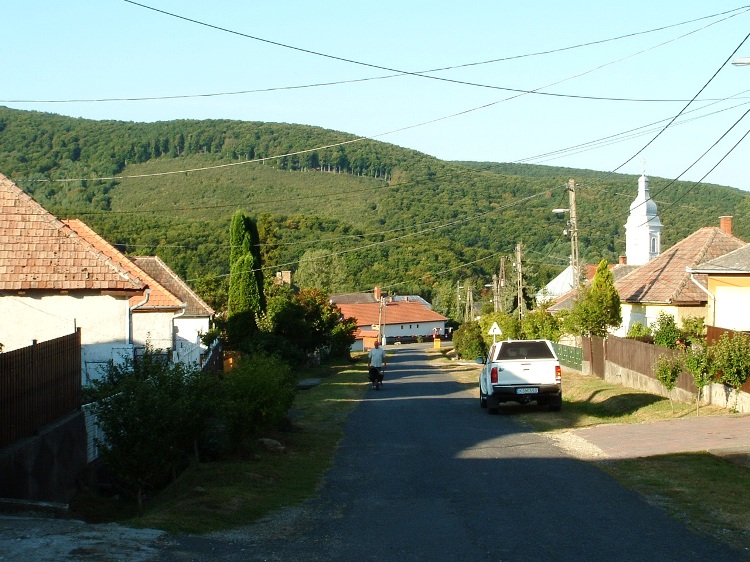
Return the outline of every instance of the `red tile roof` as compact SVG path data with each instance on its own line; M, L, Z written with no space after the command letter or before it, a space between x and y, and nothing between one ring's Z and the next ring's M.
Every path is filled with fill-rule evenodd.
M383 324L387 325L426 322L437 322L449 320L448 318L427 308L419 302L396 301L387 303L383 310ZM338 304L345 318L357 318L357 326L366 326L377 325L381 320L379 303Z
M0 290L9 291L36 290L97 290L142 292L144 285L139 278L82 239L71 229L28 196L9 179L0 174Z
M706 302L706 296L690 279L690 275L685 269L726 254L745 245L743 241L716 227L703 227L646 264L616 282L615 286L619 293L621 301L636 303L666 303L679 305L699 304Z
M138 310L155 309L178 309L186 307L183 302L152 277L140 268L132 261L80 220L62 221L84 240L100 252L129 273L132 277L140 279L144 285L150 289L149 299L145 305L140 306ZM141 294L130 298L130 305L134 306L143 300Z
M181 279L159 258L155 256L149 256L147 257L135 257L131 258L136 265L157 281L171 293L187 304L185 317L198 317L213 316L216 312L207 304Z

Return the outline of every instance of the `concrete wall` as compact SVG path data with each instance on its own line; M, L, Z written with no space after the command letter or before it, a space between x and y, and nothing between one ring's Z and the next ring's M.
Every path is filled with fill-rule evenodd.
M76 492L76 480L79 473L86 465L86 449L87 443L85 422L83 413L78 411L43 428L37 435L0 450L0 497L18 499L68 503Z
M605 362L605 381L669 398L670 396L664 387L658 380L625 368L608 361ZM731 389L723 384L715 383L704 389L700 404L705 405L709 404L743 413L750 413L750 394L743 392L737 394ZM671 392L671 400L689 403L695 403L695 394L675 387ZM588 362L584 362L583 374L591 374Z

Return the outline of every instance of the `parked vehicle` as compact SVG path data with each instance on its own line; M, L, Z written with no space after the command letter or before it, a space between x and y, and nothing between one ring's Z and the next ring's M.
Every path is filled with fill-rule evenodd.
M561 367L551 342L547 340L505 340L492 345L486 358L478 358L477 362L484 365L480 375L479 385L480 389L480 406L488 409L490 413L496 413L500 403L511 401L524 404L534 401L540 406L549 406L550 411L560 411L562 403Z

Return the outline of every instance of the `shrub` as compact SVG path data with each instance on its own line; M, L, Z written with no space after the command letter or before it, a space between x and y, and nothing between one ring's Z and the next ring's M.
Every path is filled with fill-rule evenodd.
M647 326L639 322L635 322L629 329L627 333L626 337L632 339L644 339L649 338L652 334L651 329Z
M481 327L478 322L467 322L455 331L453 337L454 349L459 357L474 359L480 357L484 357L488 351L488 347L483 338Z
M279 358L262 352L255 352L241 358L237 366L227 373L223 386L222 400L220 405L222 418L226 419L228 429L235 445L241 445L245 438L261 429L277 426L286 420L288 412L294 400L296 382L291 367Z
M678 341L682 339L682 333L676 324L674 317L663 311L658 314L657 320L649 326L653 332L654 344L671 349L676 349Z
M713 382L716 375L716 364L713 358L711 349L698 343L693 343L690 347L686 348L685 353L684 364L687 371L692 375L697 388L696 399L696 413L698 416L701 396L704 388Z

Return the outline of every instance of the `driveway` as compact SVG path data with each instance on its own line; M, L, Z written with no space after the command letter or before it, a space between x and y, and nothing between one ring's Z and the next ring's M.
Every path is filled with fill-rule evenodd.
M512 415L488 416L472 393L454 381L449 373L426 367L424 352L417 346L392 347L384 390L369 390L362 404L350 415L334 465L326 475L318 497L296 508L280 511L256 525L201 537L189 536L143 535L139 543L114 545L107 558L77 557L60 549L57 559L37 556L45 550L13 551L24 559L49 560L273 561L386 560L615 560L738 560L741 554L711 539L696 535L591 464L577 459L551 438L519 427ZM38 529L27 530L29 544L38 539ZM0 558L12 541L0 538ZM579 437L597 450L604 450Z

